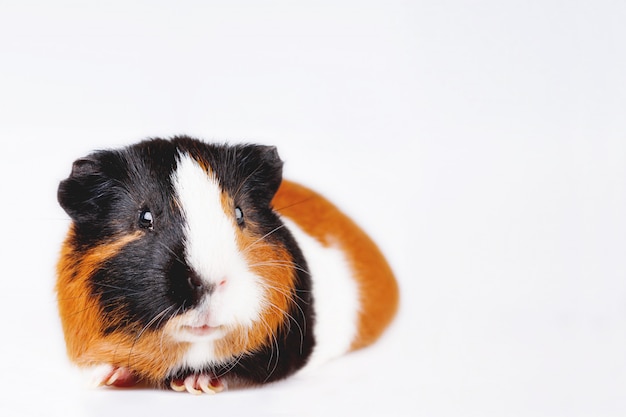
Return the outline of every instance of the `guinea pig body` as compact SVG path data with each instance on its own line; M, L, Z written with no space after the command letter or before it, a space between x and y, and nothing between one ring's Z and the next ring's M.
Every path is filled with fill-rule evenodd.
M226 384L259 384L278 380L375 341L391 321L397 308L398 290L393 274L378 248L359 227L319 194L282 178L282 163L274 147L251 145L212 145L182 136L171 140L148 140L123 149L97 152L75 162L70 177L59 184L59 202L73 220L62 248L56 290L69 358L82 367L92 367L99 384L127 387L141 381L193 393L221 391Z

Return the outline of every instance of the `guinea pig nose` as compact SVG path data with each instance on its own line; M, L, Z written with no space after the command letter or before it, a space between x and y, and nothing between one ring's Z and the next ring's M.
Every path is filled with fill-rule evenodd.
M191 288L196 291L200 291L203 289L204 285L202 280L199 275L195 272L194 271L190 271L187 280Z
M215 287L215 285L208 283L201 279L200 275L193 271L189 271L187 279L190 288L199 296L205 293L212 293Z

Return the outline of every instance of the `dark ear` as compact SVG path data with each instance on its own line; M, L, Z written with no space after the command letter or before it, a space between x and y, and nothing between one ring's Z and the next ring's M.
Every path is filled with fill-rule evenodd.
M76 160L73 164L70 176L59 184L57 195L58 202L73 220L83 222L95 221L97 218L101 209L98 201L105 193L108 181L104 174L102 173L98 156L94 154L87 157Z
M277 150L275 146L254 145L246 145L243 151L244 157L242 162L245 166L245 170L254 187L258 192L255 197L259 200L265 200L269 204L279 187L282 181L282 174L283 162L280 158Z

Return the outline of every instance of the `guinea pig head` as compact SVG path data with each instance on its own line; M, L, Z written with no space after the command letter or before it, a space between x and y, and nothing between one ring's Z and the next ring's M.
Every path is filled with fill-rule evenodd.
M69 356L80 365L108 364L127 367L142 377L161 380L178 367L203 367L226 362L261 346L283 325L291 302L294 276L290 254L278 232L283 224L269 205L282 179L282 165L275 148L255 145L208 145L186 137L170 140L149 140L121 150L99 151L75 162L70 176L59 184L58 201L73 220L58 263L57 295Z

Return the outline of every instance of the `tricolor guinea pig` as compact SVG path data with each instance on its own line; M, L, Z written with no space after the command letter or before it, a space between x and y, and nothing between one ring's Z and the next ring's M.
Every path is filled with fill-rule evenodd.
M128 386L140 383L194 393L222 391L225 387L267 383L301 372L345 353L372 344L392 320L398 304L398 288L391 269L376 245L356 224L322 196L302 186L282 179L282 162L273 146L208 144L185 136L169 140L152 139L118 150L97 151L74 162L70 176L59 184L57 200L73 221L61 250L56 288L59 308L69 358L79 366L91 369L99 385Z

